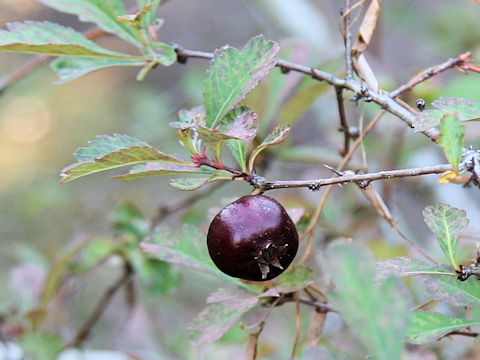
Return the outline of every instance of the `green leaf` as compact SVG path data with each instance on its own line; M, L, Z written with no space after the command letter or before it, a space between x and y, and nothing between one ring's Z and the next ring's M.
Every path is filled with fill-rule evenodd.
M71 28L48 22L18 22L6 24L9 31L0 30L0 51L9 52L18 52L56 56L67 56L90 57L107 58L138 61L143 61L143 58L124 54L108 50L87 39L84 35L76 31Z
M146 57L154 61L155 62L165 66L169 66L175 63L177 59L177 55L173 47L165 43L161 42L149 42L148 47L142 48L142 54Z
M291 266L284 272L274 281L276 282L275 286L259 296L259 297L274 296L278 296L282 293L289 293L298 291L310 285L314 282L314 277L313 270L307 266L298 264Z
M65 83L79 78L89 73L102 69L111 67L140 66L145 66L146 61L129 60L121 59L99 58L80 58L61 57L51 62L51 68L58 74L59 78L55 83Z
M185 174L212 174L212 170L204 170L200 168L189 166L174 164L155 162L147 162L149 163L141 164L137 165L131 168L128 174L125 174L113 176L111 177L115 179L128 180L132 180L152 176L168 175Z
M198 177L184 178L172 179L169 183L169 185L179 190L186 191L191 191L196 190L202 186L210 182L224 180L232 180L233 176L231 173L224 170L205 172L211 175L208 177Z
M179 190L186 191L191 191L199 189L202 186L208 183L210 179L210 177L193 177L191 178L182 178L172 179L169 183L169 185Z
M244 283L238 279L229 276L221 272L214 264L209 255L205 244L206 234L197 227L192 225L184 225L182 229L182 233L177 233L164 229L158 229L148 240L141 243L141 248L151 256L163 261L191 268L200 271L213 274L227 280L232 283L250 290L251 286Z
M61 171L62 178L61 183L65 183L86 175L98 172L128 165L134 165L139 163L156 161L165 162L182 165L190 164L184 160L173 155L166 154L140 140L124 135L116 134L112 136L101 135L97 137L98 140L90 142L89 148L80 148L75 152L75 156L79 162L71 165Z
M453 306L457 306L461 307L466 306L474 308L480 308L480 283L477 279L471 278L465 281L459 281L455 276L428 276L424 281L430 297L438 301L447 303Z
M179 278L178 274L174 273L169 263L153 258L146 256L136 245L126 247L125 250L134 269L139 278L141 284L152 294L163 295L170 293L178 284Z
M212 128L237 104L244 98L246 94L256 87L259 81L268 74L271 69L275 66L276 60L276 56L279 50L278 44L272 41L267 41L261 35L251 39L246 45L241 52L229 46L224 47L215 51L208 75L204 85L204 93L206 120L206 126Z
M159 5L161 4L162 0L137 0L138 8L143 10L140 11L145 14L142 15L142 24L145 28L152 24L155 19L155 15L157 11Z
M445 204L436 204L436 205L426 207L423 212L424 220L436 237L445 255L455 269L459 269L455 257L457 251L459 239L461 234L468 224L465 211L457 209Z
M311 224L312 219L312 215L310 214L303 214L298 220L295 224L297 231L300 234L304 233L308 228Z
M62 350L63 346L63 341L59 335L46 333L42 332L36 332L27 334L21 338L20 345L24 351L27 356L32 358L36 360L48 360L55 359L57 354Z
M96 238L89 242L84 249L81 257L79 262L74 264L73 271L78 273L86 271L94 267L104 260L109 256L117 249L117 245L109 239L101 238Z
M199 152L196 147L195 142L192 138L192 128L186 128L184 129L180 129L177 131L177 135L179 140L184 147L193 155L197 154Z
M189 327L190 331L190 339L194 345L196 345L207 342L213 342L221 338L246 312L255 307L256 303L252 305L246 306L240 309L235 308L223 303L216 302L210 304L203 310L199 314Z
M124 203L116 207L113 216L113 222L112 220L113 229L116 233L127 234L133 235L136 239L141 240L149 233L150 227L149 221L146 219L138 207L130 203Z
M107 32L114 34L123 39L137 46L140 46L140 42L134 30L127 24L119 22L116 17L127 14L122 1L123 0L39 0L44 4L57 10L63 12L77 15L81 21L95 23L98 27Z
M414 131L423 131L439 125L443 116L447 114L456 114L460 122L480 120L480 103L468 99L453 97L442 97L432 102L432 105L438 109L426 110L419 114L414 125L416 130Z
M236 289L232 289L219 289L214 293L208 296L207 300L207 304L217 303L221 303L230 308L235 309L240 311L246 308L250 308L255 305L259 302L259 296L254 294L245 292L244 290Z
M462 157L462 150L464 143L465 130L464 126L459 123L459 118L455 115L443 115L440 125L440 131L441 133L437 140L438 144L443 147L446 157L452 166L454 171L458 173L459 167Z
M480 325L480 320L470 320L452 317L437 313L418 311L413 311L412 313L413 317L406 335L406 340L411 343L416 344L424 344L436 341L452 331L473 326Z
M218 130L228 135L246 142L249 143L254 139L256 134L258 125L257 114L251 110L248 106L238 106L228 112L218 125Z
M285 140L290 130L289 125L284 127L277 127L264 139L262 143L255 148L252 152L250 156L249 163L249 170L252 172L255 159L261 151L270 146L279 144Z
M338 309L344 320L349 326L352 331L366 347L373 358L378 359L400 359L403 347L402 340L406 332L409 320L409 313L407 304L398 279L391 278L384 282L381 287L375 287L374 282L374 262L371 254L365 246L336 242L329 246L327 250L328 257L324 269L328 272L335 283L336 289L328 297Z
M457 274L449 269L442 266L432 265L419 260L408 257L394 257L396 258L381 259L376 262L375 281L382 281L391 276L400 277L408 277L428 275L441 275L447 277L455 277L456 279Z
M241 106L234 109L225 116L218 125L218 129L215 129L198 125L194 129L197 133L199 138L203 141L214 155L217 160L221 161L221 153L227 140L235 139L247 142L251 142L255 136L258 124L257 119L257 115L249 108L245 106Z
M209 150L214 156L218 161L221 161L221 153L225 144L227 140L231 139L235 139L235 137L225 133L223 133L218 130L210 128L198 126L195 130L201 140L205 143Z
M241 140L231 139L227 140L226 144L227 146L230 150L233 156L243 171L246 172L247 170L246 160L247 154L247 148L245 142Z

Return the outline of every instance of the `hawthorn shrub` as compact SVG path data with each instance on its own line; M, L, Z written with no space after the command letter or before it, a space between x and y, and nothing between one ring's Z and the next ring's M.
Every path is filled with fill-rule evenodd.
M207 297L204 309L191 316L191 324L180 324L193 345L164 344L156 355L143 350L123 350L130 358L200 358L201 343L218 343L205 356L213 359L226 351L247 359L350 359L354 358L395 359L449 354L444 338L460 341L459 357L474 356L480 321L480 254L474 244L479 238L465 211L445 203L428 203L421 186L430 186L440 192L459 191L478 201L480 182L480 151L476 150L475 123L480 117L480 100L457 96L417 97L429 80L449 71L458 77L470 74L479 85L479 69L467 48L412 76L398 68L398 84L383 85L369 59L377 23L382 17L380 0L345 2L337 18L345 53L336 60L323 63L298 62L298 51L264 35L253 36L239 49L226 44L211 52L162 42L161 0L137 0L135 9L127 11L121 0L39 0L46 6L74 15L96 27L83 33L50 21L25 21L10 23L0 33L0 51L38 54L30 63L2 82L2 91L39 64L49 59L62 84L110 67L138 67L137 81L143 81L158 67L182 66L187 69L193 59L204 59L203 103L181 110L162 124L163 136L177 138L183 149L154 146L129 134L99 135L73 153L77 161L61 170L61 185L98 172L123 168L113 179L142 183L141 177L170 177L169 185L178 192L178 199L161 204L157 214L150 220L131 202L117 205L112 220L113 235L74 243L51 266L38 294L27 308L19 308L14 302L0 309L0 353L11 358L70 359L80 355L76 349L84 348L84 358L126 358L119 353L92 350L94 329L118 292L124 288L127 296L124 313L146 299L134 296L137 291L154 294L158 308L169 298L198 296L186 278L200 279L196 286L214 281L217 289ZM68 281L109 269L106 264L122 272L103 293L80 324L63 331L62 325L52 326L52 319L67 300ZM126 41L136 49L135 54L110 50L92 40L107 35ZM178 211L187 214L201 198L209 200L201 215L183 217L181 226L164 221ZM410 235L418 217L423 219L436 243ZM242 199L223 208L209 230L210 255L207 248L207 228L219 208L250 193L248 205ZM443 152L443 164L416 154ZM326 114L314 102L330 95ZM228 197L216 196L224 184L230 184ZM423 208L397 205L414 200ZM228 276L215 266L210 254L221 269L238 277ZM328 117L321 127L315 117ZM438 181L423 184L428 176ZM276 344L268 332L281 339ZM172 306L172 312L186 310ZM196 278L195 271L207 274Z

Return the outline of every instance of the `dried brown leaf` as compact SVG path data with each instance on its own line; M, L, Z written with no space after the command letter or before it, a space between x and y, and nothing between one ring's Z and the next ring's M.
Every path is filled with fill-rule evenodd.
M357 38L352 50L354 54L361 54L367 50L373 35L374 31L376 27L380 12L381 6L381 0L372 0L369 6L358 31Z

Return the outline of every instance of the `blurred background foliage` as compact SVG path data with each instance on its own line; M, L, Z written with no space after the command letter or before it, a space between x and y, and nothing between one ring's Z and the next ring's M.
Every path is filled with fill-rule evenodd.
M189 195L167 187L168 179L159 177L130 182L113 181L105 174L93 175L67 185L59 186L59 171L73 161L72 152L100 134L127 134L146 141L161 149L186 155L167 123L176 120L179 109L192 107L202 102L202 85L208 62L190 59L187 64L154 69L143 82L135 82L136 69L105 69L68 84L55 85L55 74L45 65L0 94L0 312L18 304L21 312L34 306L41 284L52 265L78 242L116 243L115 209L123 203L133 204L148 219L154 218L159 207ZM186 48L209 51L226 44L241 48L252 36L260 33L281 43L283 57L302 63L342 71L343 44L338 31L338 15L342 2L314 0L281 1L186 0L164 2L157 15L166 21L159 35L163 42L180 44ZM131 352L149 359L240 359L247 334L237 326L215 345L188 346L186 330L189 323L205 304L205 297L223 284L221 280L189 270L175 268L167 278L145 287L138 287L136 304L131 311L119 295L93 331L87 347ZM480 62L480 5L469 0L450 2L410 0L383 2L380 23L367 55L384 90L392 90L421 70L470 50L475 63ZM259 113L263 132L282 121L292 122L293 129L287 145L274 149L263 158L267 167L263 175L269 179L299 179L325 177L332 175L320 164L337 165L341 159L338 152L344 140L338 130L337 106L333 89L301 79L298 74L281 75L277 68L246 100ZM403 232L435 257L442 256L422 218L421 212L425 206L441 201L466 211L471 223L464 241L464 259L474 256L474 240L479 240L480 196L476 189L463 189L456 185L438 185L435 176L375 183ZM354 185L335 188L325 208L316 241L326 241L346 235L369 244L378 257L406 255L409 250L402 241L370 207L368 201ZM440 149L393 117L386 115L364 144L369 171L431 165L446 162ZM47 323L49 329L69 339L90 312L101 294L121 272L117 262L109 261L92 271L74 278ZM440 96L455 96L480 101L479 78L477 74L464 75L452 69L417 87L403 98L412 106L419 96L429 103ZM274 312L261 337L261 359L280 359L291 351L295 332L294 305L285 305ZM233 199L248 193L251 188L234 183L226 185L182 212L171 216L160 225L177 229L185 222L199 224L205 229L217 209ZM85 30L91 25L78 22L76 17L56 12L33 0L0 0L0 26L18 20L47 20ZM322 193L305 190L287 190L270 193L287 207L313 211ZM347 110L350 123L357 126L370 120L379 109L376 105L350 105ZM0 58L0 77L7 75L29 60L28 55L2 54ZM334 344L345 347L346 338L339 336L340 321L333 313L328 319L324 335ZM462 357L462 339L444 349L441 342L429 347L447 358L454 353ZM466 144L479 148L480 125L468 124ZM99 41L104 47L129 52L128 45L111 37L103 37ZM362 168L365 164L360 150L351 163L353 168ZM248 324L262 317L253 311L244 321ZM317 269L322 256L320 251L309 264ZM302 89L307 89L297 101L285 106ZM160 264L150 264L158 274L166 273ZM305 323L310 321L310 312L303 313Z

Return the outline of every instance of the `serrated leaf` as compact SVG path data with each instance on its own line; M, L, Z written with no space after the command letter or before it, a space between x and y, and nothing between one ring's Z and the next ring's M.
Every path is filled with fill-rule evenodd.
M155 62L165 66L169 66L175 63L177 59L177 55L173 47L165 43L161 42L150 42L147 48L142 48L142 54L146 57L154 61Z
M165 162L182 165L188 165L189 163L182 159L173 155L166 154L140 140L124 135L115 134L114 136L108 136L104 135L96 137L98 140L90 142L90 146L86 148L80 148L75 152L75 156L79 162L71 165L62 170L61 174L62 178L61 183L65 183L86 175L119 167L141 163L154 161Z
M127 24L119 22L116 17L127 14L122 1L123 0L39 0L40 2L59 11L77 15L81 21L95 23L98 27L107 32L114 34L123 39L137 46L141 44L133 29Z
M278 296L282 293L289 293L301 290L314 282L314 277L313 270L307 266L298 264L291 266L277 278L275 286L259 296L259 297L274 296Z
M202 186L208 183L213 181L228 180L232 180L233 176L231 173L224 170L213 171L204 171L211 175L207 177L198 177L184 178L172 179L169 183L169 185L179 190L186 191L191 191L196 190Z
M255 138L258 126L257 114L251 110L248 106L238 106L227 113L223 119L218 123L218 129L222 132L237 139L239 139L249 143Z
M432 102L432 105L438 109L426 110L420 113L417 117L414 126L416 131L424 131L439 125L442 117L446 114L456 114L460 122L479 120L480 118L480 103L468 99L453 97L442 97Z
M464 120L472 120L480 118L480 103L470 100L462 98L454 97L442 97L432 102L432 105L446 113L457 113Z
M289 125L284 127L277 127L264 139L262 143L255 148L252 152L250 156L249 163L249 170L252 172L255 159L259 153L269 146L275 145L279 144L285 140L290 130Z
M336 242L329 246L327 250L328 257L324 268L330 275L336 286L335 291L328 295L329 300L336 306L345 321L366 347L373 358L378 359L400 359L403 346L402 340L406 332L409 320L409 313L406 300L401 290L400 280L391 277L383 283L381 287L375 287L374 282L374 262L371 253L363 246Z
M194 345L196 345L207 342L208 343L213 342L221 338L244 314L255 306L245 307L240 310L227 306L222 303L212 303L199 313L195 320L190 324L190 339Z
M143 58L124 54L108 50L87 39L84 35L76 31L71 28L48 22L38 22L26 21L22 22L8 23L6 28L10 31L0 30L0 51L9 52L18 52L56 56L71 56L86 57L107 58L129 60L142 61Z
M452 317L437 313L418 311L412 311L412 321L410 324L406 337L407 341L414 344L424 344L436 341L452 331L473 326L480 325L480 321L476 320L470 320Z
M444 115L440 123L440 131L441 133L437 140L438 144L443 147L447 159L452 166L455 172L458 172L462 157L462 151L464 143L465 130L464 126L459 123L459 118L455 115Z
M99 58L84 58L80 57L76 58L66 57L61 57L54 60L51 64L51 68L58 74L59 78L55 83L65 83L79 78L85 75L98 70L111 67L140 66L145 66L146 61L129 60L121 59Z
M97 140L89 141L88 143L89 147L82 147L77 149L74 153L74 157L80 162L86 162L93 161L98 158L108 154L112 152L136 146L141 147L146 147L151 146L145 142L127 135L115 134L113 136L105 135L98 135Z
M216 292L208 296L207 300L207 304L217 303L221 303L227 307L240 311L251 307L256 305L260 301L256 295L241 290L225 289L218 289Z
M424 131L432 128L438 126L442 117L445 113L441 110L437 109L429 109L421 112L417 116L414 123L414 127L416 132Z
M456 273L451 270L441 266L432 265L419 260L407 257L394 257L396 258L381 259L376 262L375 281L380 282L391 276L398 277L409 277L427 275L445 275L446 277L454 275L456 276Z
M480 308L480 282L473 278L471 278L465 281L459 281L456 276L428 276L423 280L428 291L429 296L438 301L444 302L454 306L466 306L476 308Z
M231 139L227 140L226 144L227 146L230 150L233 156L243 171L246 172L247 170L246 160L247 154L247 148L245 142L241 140Z
M141 12L145 12L142 16L142 24L145 28L152 24L155 19L155 15L157 11L159 5L161 4L162 0L137 0L138 8L141 9L147 9Z
M196 270L216 275L232 283L248 289L252 287L239 280L226 275L219 270L214 264L209 255L205 243L206 234L197 227L192 225L183 225L181 233L176 233L166 229L157 229L153 235L145 241L140 244L142 249L149 254L149 256L154 257L160 260L179 265L192 268Z
M241 106L234 109L227 114L221 121L215 129L198 125L194 129L198 134L199 138L204 141L208 148L214 155L217 160L221 160L221 153L226 142L226 141L234 139L241 140L247 142L251 142L255 136L257 129L257 115L249 108L245 106Z
M189 166L176 164L157 162L146 162L148 163L136 165L130 169L129 173L120 175L113 176L111 177L115 179L128 180L132 180L152 176L170 175L183 174L212 174L212 170L203 170L200 168Z
M227 140L236 138L232 136L224 133L219 130L205 127L197 126L194 131L198 134L198 137L205 143L209 150L214 156L216 160L221 161L221 153L224 146Z
M279 50L278 44L272 41L266 41L262 35L250 39L241 52L236 49L229 46L224 47L215 51L213 59L211 63L207 79L204 85L204 94L206 118L206 125L211 128L218 124L218 122L256 86L260 80L268 74L271 69L275 66L277 54Z
M202 186L208 183L210 179L210 177L194 177L190 178L179 178L170 180L169 185L179 190L186 191L193 191L198 189Z
M213 173L211 177L210 176L209 182L215 181L226 180L232 180L234 175L232 173L225 170L218 170L214 172Z
M426 207L423 212L424 220L436 237L445 255L455 269L458 269L455 257L457 251L459 239L461 234L468 224L465 211L457 209L445 204L436 204L436 205Z

